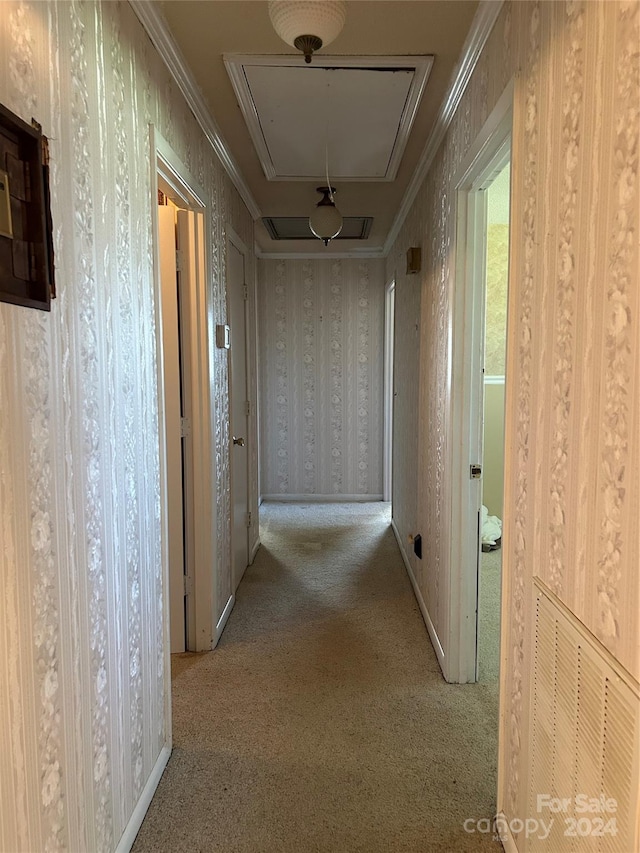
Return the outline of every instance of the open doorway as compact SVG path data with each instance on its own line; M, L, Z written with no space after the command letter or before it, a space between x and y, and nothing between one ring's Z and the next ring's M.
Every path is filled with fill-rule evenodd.
M485 470L484 436L485 402L485 312L487 304L488 192L510 160L513 93L513 82L505 90L465 158L454 179L456 190L456 249L452 323L453 329L451 408L451 453L452 487L450 527L450 613L445 679L457 683L475 682L478 678L478 642L483 630L478 619L479 604L483 604L481 549L485 472L490 482L502 482L501 466L486 453L486 463L492 471ZM498 655L501 589L507 573L502 571L493 586L494 600L490 606L494 625L493 640L494 657ZM497 454L503 456L504 434L493 423L486 428ZM508 247L508 211L502 236L503 248ZM507 370L506 358L500 374L503 392ZM503 330L499 334L503 353L505 334ZM487 397L494 396L494 387L488 385ZM501 180L509 185L509 175L502 175ZM502 521L509 508L502 506Z
M494 684L497 688L499 672L500 604L502 561L501 545L503 509L505 384L506 362L506 334L509 250L510 164L508 159L496 176L491 175L486 184L486 244L484 290L484 355L482 472L481 547L478 569L478 629L476 678L479 682Z
M393 419L395 390L394 385L394 354L395 308L395 279L386 286L385 297L385 325L384 348L384 437L383 480L383 500L388 502L392 501L392 487L393 465L392 461L393 449Z
M189 289L183 265L179 261L182 243L188 239L188 225L183 216L188 212L178 207L182 200L175 196L166 180L158 176L158 216L160 259L160 276L162 292L162 324L168 502L169 597L170 603L171 653L183 652L192 647L190 632L193 626L193 456L191 438L191 376L188 355L189 337Z
M249 361L247 345L248 307L248 288L246 278L246 258L248 251L244 243L229 229L227 245L227 297L230 334L230 423L232 434L231 461L232 564L232 593L236 592L238 586L250 561L249 532L251 520L249 498L249 423L250 409L248 367Z
M165 576L164 625L168 653L211 650L213 642L213 620L215 583L213 518L215 510L211 428L209 314L206 286L206 212L202 199L204 195L164 140L154 130L152 136L154 160L154 212L156 243L156 269L158 302L157 339L159 358L159 410L161 445L161 500L163 516Z

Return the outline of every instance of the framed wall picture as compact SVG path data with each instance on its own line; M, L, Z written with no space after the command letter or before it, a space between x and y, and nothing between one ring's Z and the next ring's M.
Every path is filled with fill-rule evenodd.
M0 104L0 301L48 311L54 292L54 275L51 220L49 198L48 144L38 125L30 126Z

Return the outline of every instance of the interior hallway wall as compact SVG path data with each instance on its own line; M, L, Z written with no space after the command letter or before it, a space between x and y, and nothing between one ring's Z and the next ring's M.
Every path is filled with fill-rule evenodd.
M224 229L227 222L252 247L252 220L128 3L0 3L0 101L28 122L36 117L50 141L52 205L58 297L49 313L0 303L0 756L0 850L113 851L170 734L165 713L164 657L155 295L153 275L150 122L157 128L204 189L209 219L209 294L216 322L226 322ZM216 350L212 385L216 454L212 479L217 484L219 599L230 589L227 352Z
M396 362L404 376L396 401L394 467L394 517L402 542L417 531L430 542L421 561L408 554L420 589L438 632L445 637L448 609L447 473L453 448L449 447L449 363L455 227L453 175L512 76L516 73L513 153L512 246L518 249L511 279L507 384L507 465L511 503L505 510L504 563L509 582L507 603L506 684L501 729L502 803L509 818L526 816L529 752L527 718L532 670L531 637L533 577L540 578L630 674L638 678L637 622L640 556L637 530L640 468L638 252L639 4L623 2L534 2L505 4L445 138L388 259L387 279L395 276L398 325ZM422 244L425 261L420 283L404 275L402 263L407 247ZM420 418L407 390L420 387ZM420 318L419 347L414 338L415 316Z
M372 499L382 498L384 263L383 259L305 260L258 260L258 292L260 390L261 406L261 484L264 497L307 496L323 497L366 496Z

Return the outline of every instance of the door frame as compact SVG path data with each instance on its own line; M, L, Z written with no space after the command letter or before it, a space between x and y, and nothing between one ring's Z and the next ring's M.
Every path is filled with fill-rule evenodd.
M245 382L246 394L250 409L246 416L247 483L246 488L247 500L246 513L252 513L251 488L253 473L252 459L255 437L252 429L254 401L252 399L250 379L250 361L251 355L249 343L249 327L250 323L248 289L249 291L248 270L249 249L241 238L230 225L227 225L227 259L230 257L230 248L231 244L243 256L245 285L247 296L244 301L244 337L245 359ZM231 578L236 577L233 562L235 558L235 551L233 538L235 525L233 515L234 502L233 497L233 488L234 478L232 444L230 444L230 462L231 498L230 504L232 513L231 524ZM254 555L250 538L250 525L246 526L247 566L251 563ZM232 413L233 401L233 381L231 357L229 363L229 412ZM226 286L227 318L230 323L230 298L227 260L227 276ZM232 595L235 599L235 580L232 584Z
M191 616L193 625L188 638L191 651L206 651L212 648L214 640L213 624L216 601L216 576L215 523L216 509L215 478L213 468L215 457L212 439L212 415L211 378L213 374L212 330L214 326L213 304L207 289L207 270L211 268L210 250L206 236L210 231L210 212L204 202L205 193L157 129L150 124L153 261L156 302L156 332L160 467L160 492L163 575L163 629L165 648L165 685L168 719L170 724L170 621L168 525L167 454L165 419L164 361L162 331L162 302L160 276L160 255L157 205L158 175L171 186L185 207L195 211L201 219L194 237L198 243L195 293L190 301L190 337L184 354L189 358L194 404L191 415L192 446L194 459L209 460L209 464L195 465L192 473L194 546L192 573L193 579Z
M481 490L482 480L471 481L470 465L482 461L483 373L486 229L486 196L481 187L505 160L505 153L511 145L513 117L514 79L505 89L456 173L453 180L456 229L454 287L452 297L452 319L453 341L449 382L451 405L451 493L449 527L449 563L448 654L445 659L445 677L448 682L467 683L476 681L479 533L478 509L482 501ZM504 642L505 620L501 619L501 649ZM502 591L509 566L503 564ZM506 366L506 384L509 371Z
M395 324L395 290L396 284L395 276L387 284L385 290L384 368L384 420L383 469L383 501L392 501L393 453L394 372L394 358L395 346L394 342Z

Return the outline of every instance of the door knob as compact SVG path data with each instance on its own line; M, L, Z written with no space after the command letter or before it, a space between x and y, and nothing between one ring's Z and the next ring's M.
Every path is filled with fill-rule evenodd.
M234 436L232 440L233 440L233 444L236 445L243 447L245 446L245 439L242 437L237 438Z

